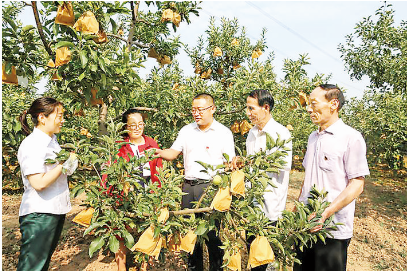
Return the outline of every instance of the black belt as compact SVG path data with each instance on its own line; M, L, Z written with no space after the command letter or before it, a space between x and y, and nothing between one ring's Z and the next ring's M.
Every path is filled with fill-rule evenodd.
M209 181L211 180L201 179L194 179L190 180L188 179L184 179L184 182L191 185L197 185L207 183L211 182Z

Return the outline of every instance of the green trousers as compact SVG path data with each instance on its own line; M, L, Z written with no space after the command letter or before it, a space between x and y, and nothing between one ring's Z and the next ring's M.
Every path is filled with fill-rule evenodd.
M62 232L63 226L65 219L65 215L60 215L41 213L33 213L26 215L19 218L20 226L20 231L22 235L21 240L21 245L17 271L44 271L48 270L51 258Z

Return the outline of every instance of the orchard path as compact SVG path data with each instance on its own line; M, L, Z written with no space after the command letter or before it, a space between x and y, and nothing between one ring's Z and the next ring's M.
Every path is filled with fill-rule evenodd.
M407 182L398 182L388 178L375 176L367 178L364 193L357 200L354 235L349 248L348 270L353 271L382 270L407 270ZM92 239L88 236L83 237L84 228L72 223L73 217L85 207L80 206L81 198L72 200L73 209L67 216L61 240L52 259L50 270L76 271L80 270L93 271L111 271L116 270L113 255L106 253L97 253L90 259L88 255L88 248ZM18 226L18 209L22 195L2 195L2 270L14 271L18 260L20 232ZM291 174L287 208L292 210L293 206L292 200L298 197L299 192L304 173L294 170ZM164 264L157 264L151 270L185 270L185 265L181 258L170 254ZM247 256L243 259L247 260Z

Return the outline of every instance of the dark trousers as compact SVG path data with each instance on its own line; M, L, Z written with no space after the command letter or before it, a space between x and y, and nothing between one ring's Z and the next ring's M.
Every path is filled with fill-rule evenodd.
M51 258L62 232L65 216L66 215L59 215L40 213L32 213L27 215L26 215L19 218L20 226L20 230L22 235L19 259L17 269L19 271L44 271L48 270Z
M220 239L216 234L214 230L207 232L208 240L205 240L208 249L209 259L209 271L215 271L222 270L222 264L224 252L220 247L222 243ZM182 208L193 208L193 201L197 202L205 189L210 183L197 184L193 184L185 182L183 186L183 192L188 193L187 195L183 195L182 200ZM196 243L193 254L189 256L188 261L188 270L199 271L203 271L203 247L201 243Z
M326 245L320 240L310 248L304 248L302 253L297 247L297 257L302 263L301 265L297 264L294 265L294 271L346 271L347 255L347 249L349 245L351 239L347 239L341 240L336 239L326 238Z

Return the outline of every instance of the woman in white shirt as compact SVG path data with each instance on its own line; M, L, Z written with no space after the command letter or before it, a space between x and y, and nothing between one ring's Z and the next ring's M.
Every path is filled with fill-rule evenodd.
M20 253L17 270L22 271L47 270L49 266L51 257L56 247L61 234L66 214L71 208L67 177L74 172L78 164L77 160L73 155L63 164L45 164L46 159L55 159L61 148L58 143L55 134L59 133L64 122L62 103L53 98L42 97L35 100L29 109L24 111L20 116L20 120L24 132L28 135L21 144L18 151L18 156L24 187L24 191L19 212L20 231L22 235ZM27 122L27 114L31 115L34 127L32 134Z

